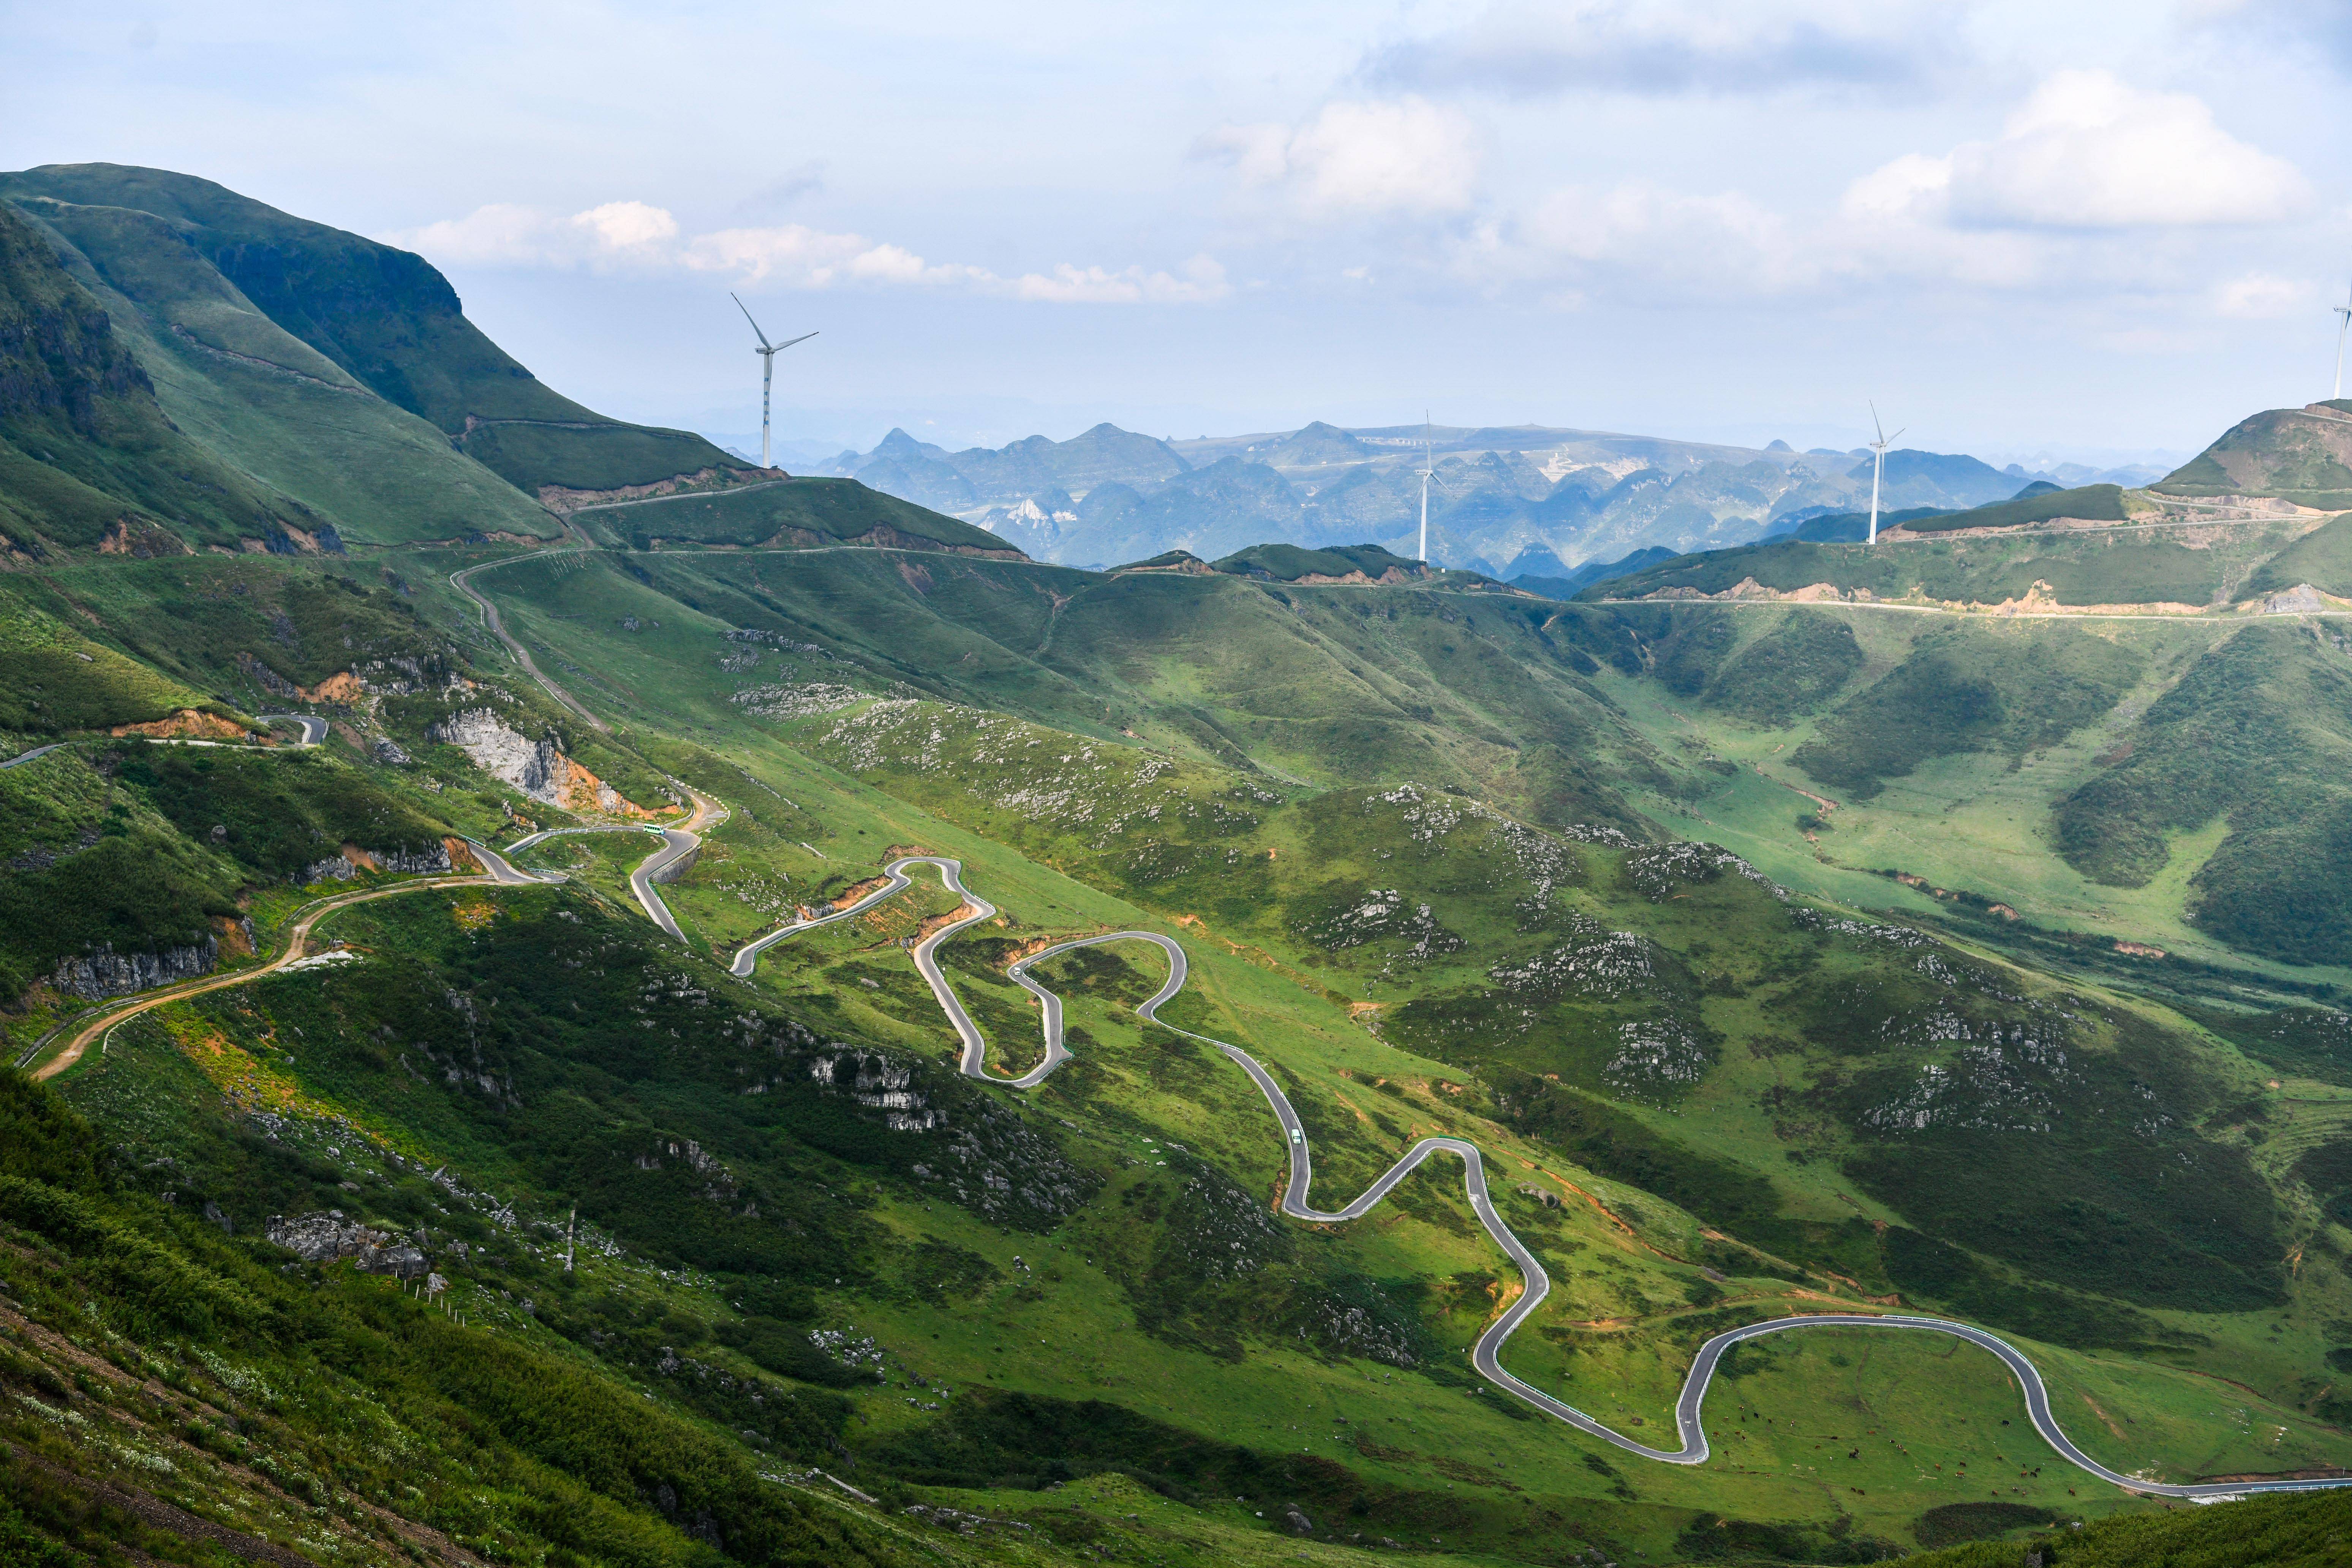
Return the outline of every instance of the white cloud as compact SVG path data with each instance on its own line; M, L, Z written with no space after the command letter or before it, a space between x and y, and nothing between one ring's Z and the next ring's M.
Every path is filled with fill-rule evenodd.
M574 216L569 222L593 237L594 242L603 248L617 251L639 250L662 245L677 237L680 226L668 211L636 201L624 201L606 204Z
M1543 5L1501 5L1433 35L1384 47L1367 57L1361 72L1369 80L1427 90L1478 90L1526 98L1592 90L1645 95L1768 93L1823 86L1884 89L1908 87L1948 72L1968 57L1958 29L1969 7L1945 0L1583 0Z
M2213 290L2212 308L2217 314L2234 319L2255 320L2279 319L2313 307L2317 291L2306 283L2257 271L2224 281Z
M2210 109L2193 95L2141 91L2100 70L2069 70L2052 76L2011 116L1999 138L1963 144L1942 157L1906 154L1854 183L1845 200L1848 215L1970 226L2110 229L2260 223L2282 220L2307 209L2312 200L2309 184L2291 163L2233 138L2217 125Z
M1113 273L1098 267L1080 268L1064 263L1049 274L1030 273L1012 281L1011 292L1019 299L1073 303L1202 303L1223 299L1232 291L1223 266L1208 256L1201 254L1185 264L1181 276L1134 268Z
M847 283L906 286L938 286L989 280L992 276L982 269L951 263L933 264L898 245L874 242L855 234L834 234L798 225L729 229L695 237L677 252L676 264L694 271L730 273L748 284L814 289Z
M1485 216L1454 251L1456 268L1484 283L1582 284L1606 277L1621 296L1787 295L1828 287L1920 283L2001 290L2143 289L2242 317L2280 311L2293 286L2258 273L2217 285L2186 260L2188 230L2282 220L2309 206L2309 187L2291 164L2231 137L2195 97L2138 90L2101 71L2063 71L2046 79L2009 115L1999 135L1938 153L1909 153L1854 178L1833 211L1811 219L1780 212L1739 193L1690 194L1638 182L1556 190L1518 215Z
M1391 100L1334 100L1297 127L1269 124L1227 127L1204 136L1195 144L1194 155L1224 160L1244 186L1272 191L1308 218L1444 216L1465 212L1473 205L1483 159L1482 139L1474 122L1460 110L1412 95Z
M457 265L525 266L544 264L563 259L557 255L558 232L548 214L527 206L494 203L479 207L463 218L440 220L417 229L387 236L388 242Z
M1212 258L1198 255L1176 272L1132 267L1120 270L1068 264L1008 279L982 268L957 262L931 262L902 246L798 225L730 228L689 236L668 210L636 201L620 200L564 217L517 205L488 205L470 215L386 237L393 242L446 264L515 267L585 267L724 274L748 287L823 289L840 286L960 288L983 295L1053 303L1208 303L1230 294L1223 267Z

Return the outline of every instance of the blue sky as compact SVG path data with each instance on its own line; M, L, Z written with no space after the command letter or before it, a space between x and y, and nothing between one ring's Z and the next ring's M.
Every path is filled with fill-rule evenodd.
M1867 398L1929 448L2098 458L2194 449L2246 412L2325 396L2352 258L2352 7L2300 1L1561 0L1551 5L738 5L276 4L67 7L0 0L0 46L15 68L0 116L0 163L122 161L198 173L289 210L418 249L450 274L478 321L551 383L612 414L730 434L757 429L757 361L727 291L740 291L772 335L822 331L779 363L779 437L867 445L893 423L949 445L1074 432L1099 420L1179 437L1332 422L1545 423L1697 437L1850 446L1865 433Z

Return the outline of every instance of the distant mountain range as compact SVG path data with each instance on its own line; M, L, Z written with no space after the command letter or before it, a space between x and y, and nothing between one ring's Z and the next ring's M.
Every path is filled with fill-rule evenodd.
M845 477L990 530L1034 557L1073 565L1106 566L1181 549L1213 560L1256 542L1281 542L1311 549L1370 542L1410 557L1417 549L1423 427L1342 428L1318 422L1294 431L1169 442L1103 424L1065 442L1036 436L1000 447L950 451L895 429L869 452L846 451L806 472ZM1869 451L1795 450L1781 441L1761 449L1591 431L1523 426L1430 430L1437 476L1429 499L1432 560L1503 578L1569 579L1580 566L1655 550L1676 553L1742 543L1869 504ZM2162 476L2162 468L1996 468L1971 457L1905 449L1887 455L1882 505L1887 510L1958 510L2008 499L2027 485L2144 484Z

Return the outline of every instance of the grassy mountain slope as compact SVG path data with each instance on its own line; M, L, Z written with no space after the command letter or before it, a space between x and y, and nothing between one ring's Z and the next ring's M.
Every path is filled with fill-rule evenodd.
M468 322L446 281L422 258L326 226L293 217L206 181L163 171L87 163L55 165L0 176L0 195L36 214L84 252L109 285L152 316L157 332L178 339L204 379L246 366L321 391L362 389L429 426L530 497L547 489L604 491L700 473L736 475L742 467L697 436L625 424L596 415L544 386ZM243 439L269 466L301 473L291 450L322 412L314 397L289 406L231 378L223 397L243 416ZM419 495L467 489L453 473L433 471L399 420L380 416L346 434L429 472L410 480ZM323 463L306 477L331 483Z
M157 403L152 384L95 299L66 272L40 234L12 210L0 205L0 524L19 557L39 557L57 548L89 550L108 542L125 552L182 550L184 539L233 545L243 537L285 540L288 531L318 526L309 512L223 463L173 426Z
M556 526L541 508L452 447L446 437L424 420L371 393L341 365L278 326L194 247L185 226L148 213L31 199L10 208L44 228L77 277L100 302L155 385L170 421L220 459L303 503L349 544L403 542L420 538L456 539L479 533L551 534Z
M2352 960L2352 914L2319 868L2339 862L2352 825L2339 783L2352 735L2352 678L2340 635L2325 626L2259 625L2244 628L2197 661L2147 712L2119 748L2129 752L2114 768L2062 798L2054 814L2059 847L2072 863L2103 883L2145 887L2171 859L2169 837L2223 821L2228 833L2191 879L2191 920L2243 950L2274 957L2342 966Z
M627 559L519 563L501 568L532 631L617 710L724 725L740 715L713 641L730 625L822 648L827 658L793 658L783 685L850 683L868 693L901 689L1000 708L1084 732L1113 736L1125 730L1190 754L1323 781L1411 778L1489 795L1550 824L1631 822L1617 792L1628 777L1664 778L1652 745L1622 728L1583 682L1597 662L1576 644L1608 647L1601 623L1543 600L1495 595L1264 584L1228 574L1133 574L1108 578L1059 567L846 552L792 555L680 552ZM627 619L644 628L614 649L607 631Z
M2319 539L2291 555L2303 540L2324 531L2329 520L2315 516L2219 520L2182 513L2102 528L2042 531L2021 528L2014 536L1949 539L1883 533L1877 545L1791 539L1678 558L1583 590L1584 601L1613 601L1651 597L1759 596L1823 588L1848 600L1984 607L2032 598L2063 606L2227 607L2260 593L2313 579L2279 580L2325 546ZM1958 527L1970 513L1924 520ZM2032 509L2050 499L2044 495L2016 505Z
M2292 652L2321 680L2339 655L2307 633L2249 627L2247 652L2193 682L2211 724L2264 738L2225 745L2176 721L2185 699L2139 713L2231 636L2231 623L1982 623L1826 610L1667 605L1581 608L1402 587L1377 592L1165 572L1103 578L1056 568L815 555L786 571L750 556L675 554L626 585L607 560L592 571L522 563L504 569L565 664L621 709L732 723L718 626L751 627L825 650L776 669L784 709L801 688L922 693L1007 710L1102 737L1130 733L1203 761L1254 762L1276 779L1414 781L1467 790L1552 826L1717 816L1727 801L1762 838L1735 841L1791 882L1854 898L1866 887L1820 860L1923 875L2055 925L2239 954L2338 964L2333 881L2301 874L2270 935L2254 937L2254 904L2218 891L2328 860L2332 816L2314 809L2352 720L2310 692L2271 707L2292 660L2273 669L2250 650ZM1892 832L1925 810L1937 827L1862 853L1862 841L1809 842L1795 787L1818 792ZM1954 799L1980 802L2004 870L1933 854ZM2235 810L2237 827L2182 861L2169 847ZM595 647L625 616L648 627L618 657ZM1756 762L1786 784L1746 783L1729 757ZM2256 829L2244 811L2249 796L2282 803ZM2117 887L2145 890L2128 910L2102 910ZM2174 782L2154 795L2136 783L2160 769ZM2242 784L2254 755L2267 758L2257 789Z
M2268 410L2239 423L2195 458L2154 487L2163 493L2195 497L2238 494L2278 496L2322 507L2340 508L2352 501L2352 405L2323 402L2302 409Z
M690 489L661 498L583 508L572 513L592 537L645 552L677 545L747 548L804 547L866 543L1018 558L1019 552L992 533L847 479L798 479L735 489Z
M2064 489L2051 488L1966 510L1906 521L1901 527L1913 533L1949 531L1960 528L2009 528L2049 521L2062 518L2097 521L2126 521L2132 515L2121 487L2111 483ZM2156 509L2146 509L2152 516Z

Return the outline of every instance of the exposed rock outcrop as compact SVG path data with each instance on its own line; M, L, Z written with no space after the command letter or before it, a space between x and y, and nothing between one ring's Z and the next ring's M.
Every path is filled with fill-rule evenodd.
M341 1210L329 1210L291 1217L275 1215L267 1221L265 1234L270 1242L284 1247L307 1262L328 1262L349 1258L362 1271L394 1275L404 1279L422 1279L427 1272L427 1259L417 1247L396 1236L346 1220Z
M649 817L655 814L632 803L566 753L551 735L533 742L506 723L499 714L484 707L457 711L428 728L428 739L458 746L480 768L532 798L567 809L630 817Z
M52 984L61 992L94 1001L190 979L210 973L218 963L219 942L209 933L198 942L152 952L116 954L110 943L101 943L86 955L63 959L51 975Z
M406 874L446 874L456 869L446 840L435 840L425 847L413 848L403 847L389 850L370 850L347 842L337 854L307 866L300 880L306 884L327 880L347 881L363 872Z

